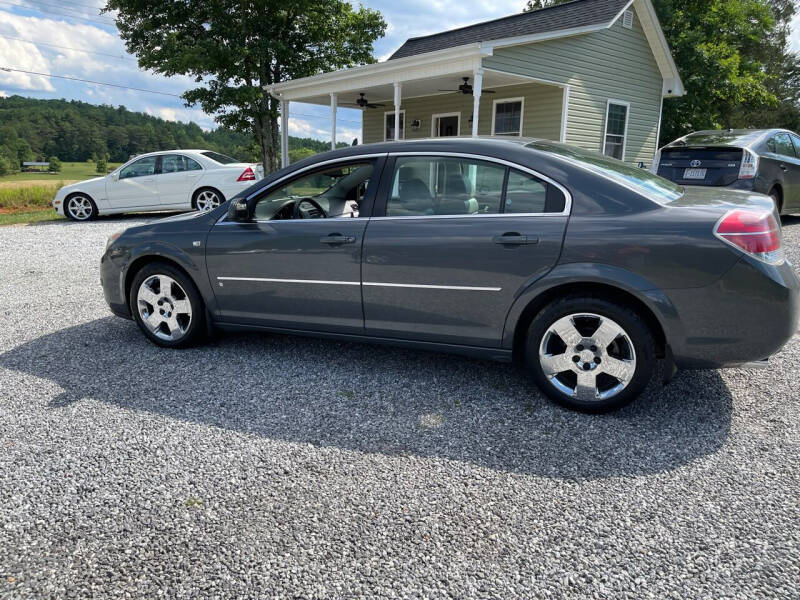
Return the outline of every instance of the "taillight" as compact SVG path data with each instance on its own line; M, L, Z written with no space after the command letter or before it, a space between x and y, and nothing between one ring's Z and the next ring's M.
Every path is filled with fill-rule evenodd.
M654 156L654 160L650 168L650 172L653 174L657 175L658 169L660 163L661 155L661 150L658 150Z
M251 167L247 167L237 179L238 182L249 181L255 181L256 179L254 171Z
M759 159L757 155L751 151L745 148L743 152L738 179L750 179L755 178L757 172Z
M780 226L772 213L740 209L734 209L725 214L717 223L714 229L714 235L723 241L752 256L764 262L771 264L780 264L785 260L784 251L782 246Z

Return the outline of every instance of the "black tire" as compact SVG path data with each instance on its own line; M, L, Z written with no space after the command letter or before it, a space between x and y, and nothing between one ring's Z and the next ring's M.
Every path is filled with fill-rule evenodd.
M80 193L74 193L65 198L64 203L64 214L68 219L79 222L84 222L96 219L98 215L98 209L93 199L88 194ZM83 204L82 209L78 210L77 205L79 201Z
M781 191L777 187L773 187L769 194L776 206L778 214L781 215L783 212L783 203Z
M616 410L630 403L645 389L653 374L655 366L655 341L650 329L641 317L634 310L598 297L577 295L557 300L544 308L532 321L527 334L525 352L526 365L540 389L555 402L567 408L581 412L600 413ZM623 389L609 398L592 398L588 400L569 395L557 387L562 375L554 383L544 372L540 359L540 347L545 334L560 318L575 314L586 313L610 319L622 328L630 343L623 340L612 342L632 346L635 358L633 374ZM564 349L564 354L576 352L577 347ZM599 368L600 360L597 365L586 369ZM567 379L570 371L565 371Z
M196 344L204 338L206 330L205 319L205 307L199 292L192 280L180 270L169 264L161 262L153 262L146 265L135 274L129 293L129 304L134 320L147 338L156 345L169 348L185 348ZM168 302L171 316L173 309L176 315L176 322L181 318L181 326L185 325L185 331L180 331L175 334L175 339L165 339L164 329L170 330L164 322L164 328L155 333L145 323L139 304L139 291L145 281L150 281L154 278L166 277L174 281L179 286L172 286L169 293L160 288L156 295L163 297L167 296L179 300L188 300L191 309L188 321L184 315L177 315L178 311ZM150 313L162 309L154 300Z

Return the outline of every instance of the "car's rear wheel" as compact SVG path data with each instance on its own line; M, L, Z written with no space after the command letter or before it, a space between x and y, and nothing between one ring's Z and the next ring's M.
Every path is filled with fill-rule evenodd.
M97 208L94 202L88 195L82 194L73 194L65 200L64 208L65 215L70 219L76 221L88 221L96 218L98 213Z
M530 325L526 345L526 362L540 388L551 398L565 407L586 412L604 412L617 409L629 403L639 395L651 379L655 363L655 343L649 328L636 312L612 302L589 296L572 296L555 302L543 309Z
M184 273L170 265L156 262L147 265L136 274L131 287L129 300L132 314L143 333L154 343L161 346L175 348L187 347L197 342L203 333L204 310L202 300L196 286Z
M214 209L224 202L224 198L220 192L212 188L202 188L196 192L193 203L196 210L203 212L207 212Z

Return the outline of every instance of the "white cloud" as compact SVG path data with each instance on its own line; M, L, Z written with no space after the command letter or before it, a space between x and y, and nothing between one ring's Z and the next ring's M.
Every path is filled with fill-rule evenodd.
M0 98L6 98L8 97L8 93L2 90L0 90Z

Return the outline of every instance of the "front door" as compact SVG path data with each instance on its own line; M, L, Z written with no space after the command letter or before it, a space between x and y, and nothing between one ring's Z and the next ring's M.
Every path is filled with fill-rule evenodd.
M361 252L364 232L374 193L373 179L377 182L383 162L382 158L354 158L318 169L307 171L286 183L278 183L253 202L253 219L248 222L232 222L224 220L213 227L208 237L206 252L208 273L217 299L217 319L224 322L307 330L363 333L363 317L361 291Z
M390 161L391 176L383 183L376 206L376 215L386 214L370 221L365 234L362 275L366 333L371 335L489 347L500 346L506 316L517 294L550 269L558 259L567 219L567 196L563 188L545 179L501 163L454 156L401 156Z
M129 209L154 208L159 205L158 189L156 180L157 168L156 170L157 156L145 156L125 166L114 176L107 178L106 190L109 208L116 209Z
M459 136L460 118L460 113L452 113L454 114L438 115L434 115L433 120L433 136L437 137Z

